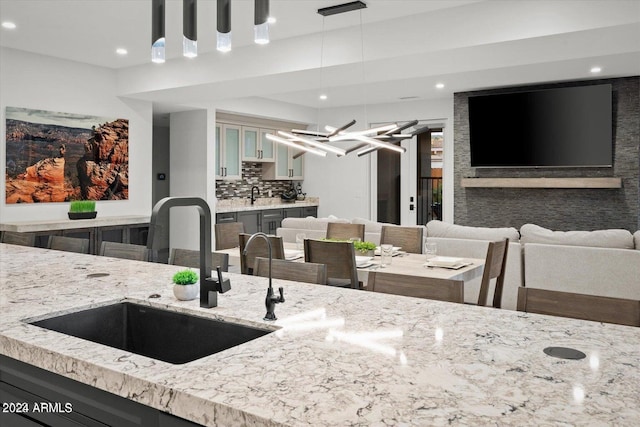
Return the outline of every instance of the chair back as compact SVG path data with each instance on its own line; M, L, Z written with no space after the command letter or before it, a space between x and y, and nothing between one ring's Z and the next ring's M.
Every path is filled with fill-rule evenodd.
M197 269L200 268L200 252L197 250L192 250L176 248L172 248L170 252L168 263L172 265L178 265ZM211 256L212 261L211 264L213 271L219 266L223 272L227 272L229 265L229 254L212 252Z
M88 254L90 249L90 240L85 238L78 238L62 236L54 236L49 236L47 248L55 250L67 251L72 252Z
M356 289L360 289L360 283L358 279L355 258L355 252L353 244L349 242L321 241L322 240L304 239L305 262L324 264L327 266L327 284L334 286L349 287Z
M215 240L215 250L220 250L234 248L239 246L239 234L244 232L244 224L241 222L234 222L230 223L214 224Z
M382 226L381 233L380 244L392 244L390 245L401 247L404 252L413 253L421 254L423 245L423 227L413 227L391 226Z
M329 222L327 225L327 229L326 238L331 239L338 239L347 240L351 238L360 238L360 240L364 242L365 228L364 224L339 223L333 222Z
M501 241L490 242L488 247L487 252L477 305L486 306L491 279L496 279L492 306L495 308L500 308L501 304L505 273L507 255L509 243L509 239L507 238Z
M25 246L35 246L36 237L35 234L27 233L16 232L4 231L2 234L2 243L18 245Z
M278 259L272 259L272 278L295 281L325 285L327 284L327 272L326 265L322 264L302 262L297 262ZM268 258L260 257L256 257L253 272L255 276L269 277L269 262Z
M464 303L464 281L414 276L380 272L369 272L366 290L375 292L436 300L459 303Z
M259 238L252 241L251 245L248 249L246 255L244 255L244 250L249 239L251 238L252 234L244 233L239 234L240 252L240 266L241 274L247 274L252 275L256 257L269 257L269 250L267 242L263 239ZM268 236L272 250L272 259L284 259L284 247L282 237L272 236Z
M149 261L149 251L146 246L113 242L103 241L100 250L100 255L110 257L141 261Z
M518 311L550 315L632 326L640 326L640 301L627 299L597 296L582 294L523 287L519 287L518 292Z

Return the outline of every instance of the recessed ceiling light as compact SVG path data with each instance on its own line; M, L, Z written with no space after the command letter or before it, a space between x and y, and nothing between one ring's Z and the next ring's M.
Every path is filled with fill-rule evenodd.
M275 17L269 16L267 20L267 21L269 24L273 24L277 22L277 19Z
M16 28L16 24L12 22L6 21L1 23L2 27L6 29L14 29Z
M438 83L434 86L438 89L442 89L446 86L442 83Z
M117 48L116 51L117 54L120 55L127 55L128 53L127 49L121 48Z
M595 66L590 69L591 74L592 73L600 73L602 70L602 68L597 66Z
M321 94L319 97L320 100L327 100L327 98L328 98L326 94Z

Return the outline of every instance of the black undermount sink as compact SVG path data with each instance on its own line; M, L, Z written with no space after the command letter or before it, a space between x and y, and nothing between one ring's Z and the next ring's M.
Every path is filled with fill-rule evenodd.
M126 302L93 308L29 323L40 327L174 364L182 364L234 347L265 335L273 331L228 322L200 317Z

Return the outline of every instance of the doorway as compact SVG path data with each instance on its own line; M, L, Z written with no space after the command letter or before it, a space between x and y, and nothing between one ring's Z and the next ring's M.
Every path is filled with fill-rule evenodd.
M403 141L401 145L407 149L406 153L400 155L395 152L387 150L378 150L372 158L373 166L376 172L375 187L375 209L377 215L375 219L379 222L407 225L425 224L429 221L435 219L442 219L443 193L443 176L444 128L442 124L432 124L420 123L412 129L404 132L413 134L412 138Z

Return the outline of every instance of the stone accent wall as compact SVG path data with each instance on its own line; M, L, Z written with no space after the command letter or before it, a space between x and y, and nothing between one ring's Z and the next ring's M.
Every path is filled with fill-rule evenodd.
M271 190L273 197L278 197L293 184L295 187L299 182L302 186L303 181L262 180L262 163L256 162L242 162L242 180L234 181L216 180L216 199L246 198L250 197L252 186L257 186L260 190L259 198L267 198L269 190ZM302 189L304 193L304 186Z
M623 78L583 81L461 93L454 94L454 220L456 224L472 226L505 227L510 226L518 228L525 223L532 223L555 230L587 230L619 228L634 232L640 228L640 76ZM614 163L612 168L470 168L468 105L468 96L518 91L588 85L592 84L611 84L613 92L613 119ZM461 188L462 177L490 178L494 177L622 177L623 189L542 189L520 188ZM496 131L500 131L500 117L495 117Z

